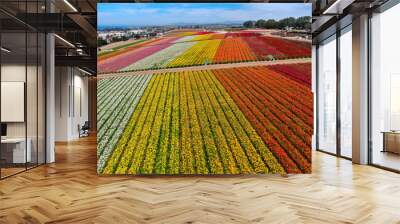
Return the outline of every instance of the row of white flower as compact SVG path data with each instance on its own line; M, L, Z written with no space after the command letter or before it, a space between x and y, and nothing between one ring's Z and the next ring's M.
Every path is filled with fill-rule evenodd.
M180 55L188 49L192 47L196 42L197 41L191 41L193 42L188 42L176 43L164 49L134 63L122 69L121 71L125 71L142 69L161 68L162 68L175 58Z
M99 113L101 108L104 106L105 102L108 99L107 95L108 96L117 86L122 85L120 84L126 80L119 78L121 77L118 77L110 79L109 83L107 84L102 85L101 88L98 84L97 91L97 113ZM99 83L104 82L105 82L105 80L103 80Z
M107 112L109 111L113 111L117 104L115 102L119 98L127 92L129 90L126 88L121 88L118 86L127 86L131 84L132 84L129 79L119 77L117 80L115 80L116 85L113 85L107 88L111 89L107 92L107 94L103 96L98 98L97 109L97 127L101 127L104 122L104 115L108 115Z
M113 104L119 105L113 109L115 110L108 110L103 112L108 114L108 118L102 126L98 130L98 143L97 147L98 159L97 169L99 174L106 164L107 161L124 130L124 129L137 105L152 76L151 74L148 75L141 75L133 77L124 77L124 79L128 79L132 83L130 86L122 85L118 87L122 89L126 89L131 90L124 96L119 96L117 102L110 102ZM111 96L113 93L110 93Z
M191 41L198 35L188 35L190 36L185 36L174 41L172 42L177 43Z

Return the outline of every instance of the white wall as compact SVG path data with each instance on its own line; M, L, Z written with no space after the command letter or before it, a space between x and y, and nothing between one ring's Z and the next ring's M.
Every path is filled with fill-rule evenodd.
M32 65L25 66L25 63L21 64L15 63L3 63L1 67L1 82L24 82L26 85L26 106L21 107L22 113L26 112L27 120L20 122L7 122L7 138L24 138L25 134L29 140L32 153L32 161L35 162L37 157L40 163L44 163L44 150L45 145L44 138L45 133L44 128L45 123L43 109L44 111L44 83L43 79L44 75L40 66ZM11 110L11 108L3 108L0 110ZM6 95L1 97L7 97Z
M83 125L88 119L88 78L81 72L78 69L70 67L56 67L55 98L55 141L67 141L79 138L78 125Z
M26 70L25 64L21 65L17 64L2 64L1 68L2 70L2 74L1 72L2 77L2 81L20 81L25 82L25 73L26 75L25 68Z
M24 63L24 65L14 64L2 64L1 69L1 81L18 81L25 82L25 74L26 74L25 70L26 68ZM7 123L7 137L25 137L25 123L23 122L10 122L12 123ZM6 110L6 108L1 108L2 110Z
M68 140L69 126L68 120L69 114L68 107L69 109L69 98L68 94L69 90L68 90L70 82L69 69L66 67L56 67L55 70L55 114L54 112L55 118L55 141L64 141Z
M75 85L80 88L81 88L81 107L82 111L81 116L76 116L78 119L79 124L83 126L84 122L89 120L89 103L88 84L88 77L86 76L81 72L80 71L78 76L77 74L75 77ZM78 123L75 123L75 125L76 127ZM78 132L75 134L78 135Z
M34 88L27 88L27 102L28 106L36 108L36 80L31 80L30 75L34 73L36 75L36 66L29 66L25 67L25 64L21 65L22 64L3 64L1 67L1 81L8 82L6 81L11 81L26 82L25 78L26 74L26 68L28 72L29 86L30 87L34 86ZM25 122L7 122L7 133L8 137L25 137ZM36 131L36 113L27 113L28 122L34 122L34 124L29 123L28 128L35 126L34 128ZM2 108L2 110L6 110L8 108Z
M6 82L2 81L0 89L1 89L1 108L4 108L4 110L1 110L1 122L24 122L25 120L24 116L25 108L25 82ZM34 108L36 108L36 104L35 106Z

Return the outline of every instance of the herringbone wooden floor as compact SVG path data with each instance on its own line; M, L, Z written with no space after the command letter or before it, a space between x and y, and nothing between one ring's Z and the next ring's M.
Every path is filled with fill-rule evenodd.
M94 138L87 138L81 141L57 145L57 163L43 166L19 175L0 181L0 223L173 223L375 223L400 223L400 175L381 170L373 167L353 165L348 161L317 152L313 153L313 175L295 175L287 177L275 176L195 177L97 177L96 172L96 147Z

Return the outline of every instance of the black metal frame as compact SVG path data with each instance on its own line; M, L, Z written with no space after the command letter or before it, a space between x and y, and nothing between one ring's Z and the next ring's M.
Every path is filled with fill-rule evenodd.
M341 34L341 30L337 30L336 33L336 153L340 158L341 154L341 110L340 105L341 101L340 86L341 76L340 55L340 47L341 39L340 41Z
M47 34L35 29L24 22L25 26L25 29L23 33L25 34L25 72L24 95L24 109L25 131L25 169L11 174L6 176L2 176L2 169L0 166L0 180L2 180L27 171L34 168L38 167L47 163L47 110L46 112L47 104L47 81L46 83L47 75ZM28 30L33 30L36 34L36 97L37 101L36 114L36 140L37 144L36 161L33 166L28 166L27 158L28 156L26 152L28 146L27 144L28 136L27 113L27 94L28 58L28 34ZM38 105L39 101L39 68L38 70L39 62L39 32L44 34L44 50L40 53L44 53L43 57L44 61L44 67L42 71L44 76L42 82L44 82L44 106L43 104L44 112L44 117L42 117L44 120L44 134L43 138L44 142L43 148L44 147L43 163L39 163L39 109ZM1 44L1 38L3 32L0 32L0 46ZM25 5L25 11L27 11L27 3ZM36 8L38 12L39 7L37 3ZM0 52L0 69L1 67L1 56ZM0 83L1 81L1 68L0 70ZM0 145L0 157L1 155L1 143ZM29 1L25 0L25 3ZM35 2L39 3L38 0ZM30 163L29 165L34 164ZM47 12L47 6L46 9Z
M368 156L367 160L368 164L373 164L372 161L373 161L372 156L373 153L372 142L372 99L371 95L372 91L371 73L372 69L371 61L372 51L372 44L371 39L372 41L371 24L372 14L370 11L368 14L368 20L367 43L368 48L367 59L368 66L367 73L367 84L368 82L367 90L368 94L367 99L367 104L368 109L367 114L367 118L368 122L367 127L367 132L368 138L367 136L368 146Z
M319 94L318 96L319 90L319 77L318 73L319 69L319 64L318 60L319 56L319 44L317 44L315 50L316 51L315 54L316 58L315 63L316 63L315 70L315 75L316 73L315 79L316 83L315 90L315 100L316 98L315 107L315 140L316 148L318 151L319 147L319 118L318 120L319 112L319 106L318 108L319 102Z
M25 130L25 170L27 170L28 166L27 167L28 155L27 150L28 146L27 135L28 130L27 113L27 91L28 71L28 28L28 24L25 23L25 82L24 105L24 110ZM27 2L25 2L25 12L27 12ZM27 17L27 13L25 13L25 20Z

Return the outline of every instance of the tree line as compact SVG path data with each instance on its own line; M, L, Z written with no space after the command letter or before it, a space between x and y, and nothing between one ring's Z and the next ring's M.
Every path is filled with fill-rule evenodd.
M276 29L284 29L287 27L289 27L297 29L304 29L309 30L311 26L311 17L309 16L303 16L298 18L290 17L279 20L270 19L266 20L262 19L255 21L250 20L243 23L243 26L247 28L255 28Z

